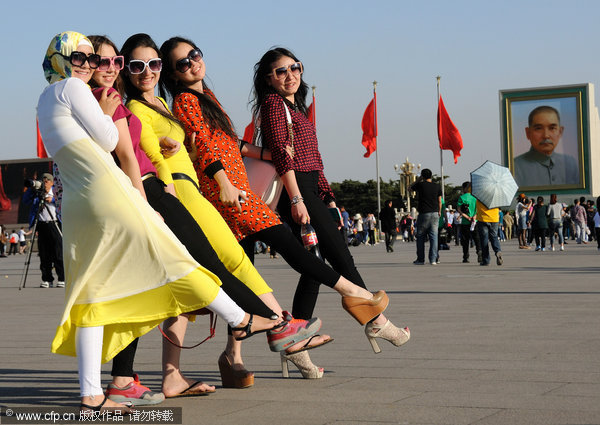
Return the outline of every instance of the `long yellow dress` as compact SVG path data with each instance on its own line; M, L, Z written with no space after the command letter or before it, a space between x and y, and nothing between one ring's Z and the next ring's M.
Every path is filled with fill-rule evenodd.
M140 146L146 153L157 170L159 178L166 184L174 183L177 196L199 225L220 259L227 269L231 273L258 295L264 294L272 291L247 256L221 215L207 199L198 191L198 179L192 163L185 149L181 149L174 155L165 159L160 150L159 139L167 136L183 144L185 137L184 129L135 99L127 102L127 107L139 118L142 123ZM173 180L172 173L185 174L190 180L180 179ZM170 110L163 99L159 98L167 110Z
M203 308L213 301L219 290L220 282L217 277L197 263L132 185L129 179L115 164L109 152L116 143L117 137L111 136L116 130L110 118L103 114L89 89L81 80L70 78L50 85L41 95L38 105L39 126L46 148L58 165L63 185L62 218L66 289L64 310L52 344L52 352L75 356L75 327L104 326L102 361L107 362L134 339L146 333L166 318Z

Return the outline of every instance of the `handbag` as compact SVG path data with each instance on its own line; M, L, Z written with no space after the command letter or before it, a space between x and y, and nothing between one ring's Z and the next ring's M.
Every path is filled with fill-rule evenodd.
M283 189L283 184L272 162L244 156L243 160L251 190L259 197L273 210L275 210ZM255 128L253 136L252 144L256 146L262 146L260 130L260 110L255 121ZM293 125L290 113L287 106L284 101L288 131L291 147L291 155L293 158Z

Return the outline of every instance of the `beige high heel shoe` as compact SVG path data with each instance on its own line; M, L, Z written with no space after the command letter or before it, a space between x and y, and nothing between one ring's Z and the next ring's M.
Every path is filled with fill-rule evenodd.
M376 354L382 352L375 338L381 338L388 341L396 346L401 346L410 340L410 331L408 327L403 328L399 328L392 324L389 319L384 325L378 325L374 323L368 323L365 327L365 333L373 349Z
M307 351L302 351L291 354L287 354L284 352L280 352L282 369L282 376L285 378L289 378L289 372L287 362L290 361L297 367L304 379L318 379L323 377L324 371L320 368L312 363L309 355Z

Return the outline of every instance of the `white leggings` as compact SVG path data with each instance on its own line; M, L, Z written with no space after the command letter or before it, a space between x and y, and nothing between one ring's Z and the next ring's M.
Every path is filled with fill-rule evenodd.
M80 391L81 396L89 396L102 395L103 393L101 382L101 361L104 326L98 326L96 327L78 327L76 331L76 349L78 360ZM216 298L206 307L218 315L232 327L237 327L244 319L245 313L225 292L219 289Z
M101 361L104 326L98 326L96 327L78 327L76 331L76 350L78 359L78 363L80 390L81 397L88 396L102 395L101 376Z
M216 298L206 307L210 310L217 314L233 328L238 326L244 319L245 313L223 290L219 289Z

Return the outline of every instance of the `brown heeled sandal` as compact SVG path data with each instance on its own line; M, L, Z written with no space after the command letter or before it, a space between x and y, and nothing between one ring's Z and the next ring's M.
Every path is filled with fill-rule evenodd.
M342 305L344 309L362 325L364 325L374 319L386 309L389 303L389 299L385 291L379 290L381 291L376 292L371 299L367 299L358 297L346 296L342 296Z
M254 373L244 370L239 370L233 369L233 365L230 361L225 351L220 356L218 360L218 364L222 382L222 386L225 388L247 388L254 385Z

